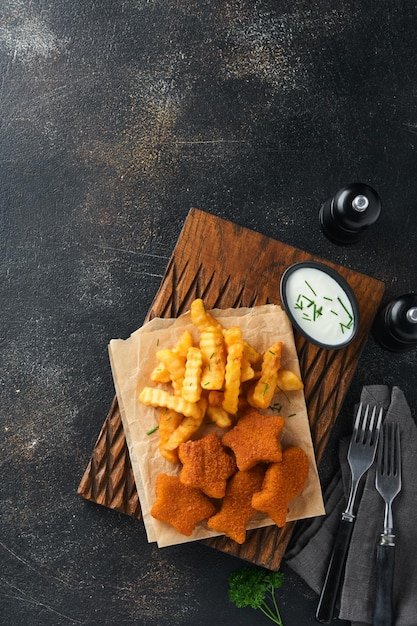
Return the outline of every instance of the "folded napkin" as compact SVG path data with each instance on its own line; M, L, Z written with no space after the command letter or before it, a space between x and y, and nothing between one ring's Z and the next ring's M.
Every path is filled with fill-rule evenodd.
M417 551L416 528L417 484L417 429L404 395L398 387L394 387L391 394L388 387L380 385L363 387L360 402L384 408L384 422L398 422L400 426L402 455L402 490L393 503L394 530L396 542L393 601L396 626L417 626ZM356 504L356 518L346 564L340 599L339 619L352 621L352 626L364 626L372 623L375 598L376 576L376 547L383 529L384 501L375 488L375 465L368 471ZM286 563L307 582L312 589L319 594L322 587L341 514L345 508L350 481L350 471L346 457L349 442L349 438L340 441L340 470L324 493L326 516L317 517L310 523L304 523L296 530L286 555Z

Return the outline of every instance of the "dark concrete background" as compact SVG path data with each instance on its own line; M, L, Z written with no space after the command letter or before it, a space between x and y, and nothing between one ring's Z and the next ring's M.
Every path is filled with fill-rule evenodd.
M387 298L416 289L417 257L416 197L417 97L416 2L382 0L343 3L275 0L3 0L0 9L0 179L1 269L0 536L0 623L15 626L127 624L157 626L267 624L250 609L238 610L227 601L227 575L243 563L199 543L160 550L147 543L142 523L82 500L75 493L114 394L106 346L111 338L126 337L141 324L156 292L189 209L194 206L384 281ZM319 205L342 186L358 180L372 185L382 197L383 216L362 242L350 247L338 247L323 237L318 224ZM382 351L370 336L320 470L324 484L334 469L336 439L350 429L352 408L364 383L400 385L416 415L415 352L397 356ZM286 626L313 626L317 598L299 578L285 568L286 579L278 598Z

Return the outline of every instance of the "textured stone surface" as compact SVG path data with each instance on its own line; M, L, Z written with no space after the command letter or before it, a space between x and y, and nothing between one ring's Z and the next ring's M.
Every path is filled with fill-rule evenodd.
M227 573L242 562L199 544L160 551L147 543L141 522L79 499L76 490L114 394L107 354L108 339L126 336L141 324L157 290L188 210L195 206L386 282L386 298L416 289L417 229L415 220L416 176L416 11L414 3L364 2L338 8L331 2L217 0L83 0L4 0L0 12L0 145L1 325L0 484L1 621L18 626L74 624L212 625L214 615L221 624L253 624L253 612L233 609L227 598ZM342 186L356 180L371 184L381 195L383 210L379 223L354 247L337 247L322 236L318 223L319 205ZM369 338L321 469L324 481L331 474L336 437L349 430L351 413L363 383L397 384L404 390L415 417L417 394L414 380L415 352L397 356L384 352ZM289 571L280 601L286 626L314 625L315 596Z

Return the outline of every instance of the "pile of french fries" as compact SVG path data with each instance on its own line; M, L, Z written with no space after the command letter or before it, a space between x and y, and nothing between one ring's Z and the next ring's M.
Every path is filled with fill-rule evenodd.
M239 411L249 404L258 409L267 409L277 391L291 391L303 389L303 383L297 374L289 370L281 369L282 342L276 342L262 355L245 341L239 326L226 329L206 309L201 298L193 300L190 311L191 321L199 332L198 345L194 345L193 335L186 329L173 347L160 349L156 353L157 364L150 377L152 384L169 383L171 388L167 390L156 386L146 386L140 392L139 399L144 405L162 409L159 424L159 449L164 458L174 463L178 462L177 450L180 444L192 438L206 419L222 428L227 428L235 422Z

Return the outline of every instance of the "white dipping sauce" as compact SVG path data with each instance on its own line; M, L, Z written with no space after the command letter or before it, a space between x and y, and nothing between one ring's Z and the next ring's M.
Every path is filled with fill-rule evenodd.
M348 342L355 330L354 312L349 297L335 279L319 269L307 267L301 267L289 275L285 287L288 308L301 330L319 343L331 346L335 346Z

